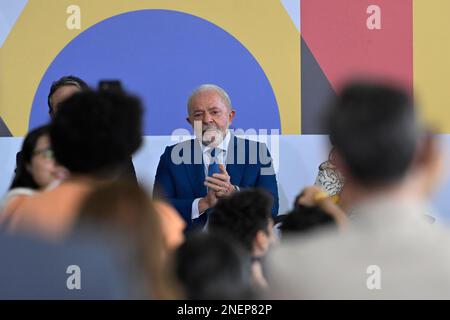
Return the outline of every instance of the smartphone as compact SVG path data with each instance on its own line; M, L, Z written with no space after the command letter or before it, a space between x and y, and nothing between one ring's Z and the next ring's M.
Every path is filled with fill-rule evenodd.
M101 91L112 91L121 92L123 91L123 87L122 86L121 81L117 80L100 80L98 84L98 90Z

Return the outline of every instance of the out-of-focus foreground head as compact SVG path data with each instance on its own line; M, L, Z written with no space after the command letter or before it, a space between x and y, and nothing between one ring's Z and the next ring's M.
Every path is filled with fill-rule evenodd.
M252 289L250 275L250 266L233 242L228 238L224 238L219 235L208 233L191 233L177 251L175 258L176 270L176 275L184 288L185 294L187 299L201 300L208 299L218 299L222 300L233 299L252 299L254 293Z
M272 231L273 223L271 211L273 199L269 193L262 189L249 189L230 195L232 196L219 200L209 218L208 227L209 231L215 233L223 233L230 236L238 242L250 255L257 256L264 256L275 239Z
M344 87L332 105L326 118L326 124L336 150L339 165L345 176L350 178L367 187L394 183L403 178L411 167L421 132L416 119L413 100L406 92L391 86L366 81L352 83Z
M140 147L142 140L142 109L140 99L125 93L113 92L105 92L85 91L75 94L61 104L50 126L50 138L56 161L67 169L73 174L101 175L113 171L132 155Z

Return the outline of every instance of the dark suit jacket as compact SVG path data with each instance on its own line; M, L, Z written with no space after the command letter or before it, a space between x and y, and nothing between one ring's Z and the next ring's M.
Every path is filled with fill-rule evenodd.
M159 191L178 211L188 224L188 228L198 225L203 225L206 221L207 215L203 214L193 222L191 218L192 203L197 198L204 197L208 192L204 185L205 175L202 152L197 140L193 139L167 147L162 155L156 172L154 193ZM277 216L279 207L277 183L270 154L265 144L245 139L238 138L232 135L228 149L226 169L230 177L231 183L241 188L258 187L265 189L273 195L272 215ZM183 159L182 163L178 163L176 158Z

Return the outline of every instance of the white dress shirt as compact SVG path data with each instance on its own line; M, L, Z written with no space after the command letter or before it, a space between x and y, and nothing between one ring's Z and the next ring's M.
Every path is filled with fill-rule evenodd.
M229 143L231 139L231 135L228 130L226 135L222 142L216 147L217 153L215 156L219 164L226 166L226 162L227 154ZM203 159L205 173L205 177L207 177L209 164L211 163L210 153L212 148L204 146L198 139L197 140L201 147ZM192 219L197 219L200 215L198 206L199 202L202 198L198 198L193 201L192 205L191 216Z

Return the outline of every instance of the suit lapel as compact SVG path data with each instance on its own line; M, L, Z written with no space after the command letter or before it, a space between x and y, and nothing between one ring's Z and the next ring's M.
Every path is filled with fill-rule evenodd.
M234 185L240 185L242 179L245 163L245 146L244 141L238 144L238 140L235 135L231 135L230 143L229 143L227 155L227 164L226 169L230 177L231 183Z
M183 164L186 170L188 178L192 188L195 197L201 197L205 196L207 192L206 187L204 184L205 176L203 159L202 152L200 146L195 139L192 139L190 145L191 160L190 164Z

